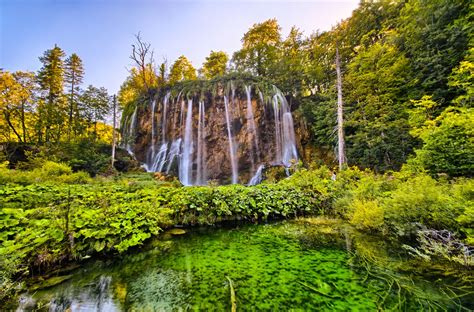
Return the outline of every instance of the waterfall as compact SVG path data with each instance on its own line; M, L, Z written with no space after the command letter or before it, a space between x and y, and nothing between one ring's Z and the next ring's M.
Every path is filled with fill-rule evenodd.
M284 95L275 87L269 90L260 88L258 84L245 84L234 81L226 81L227 85L217 84L215 93L197 88L191 90L181 89L177 95L172 90L163 93L148 104L147 117L142 116L144 110L135 108L134 113L124 117L123 135L125 148L138 160L147 163L143 166L149 171L177 175L183 185L206 185L211 181L238 183L242 181L248 181L248 185L254 185L261 182L264 168L270 165L284 166L288 172L297 155L294 124L290 108ZM148 125L143 129L137 129L138 125Z
M263 169L265 168L264 165L260 165L257 170L253 177L250 180L248 184L250 186L256 185L261 183L263 178Z
M229 109L229 105L227 96L224 96L225 113L227 128L228 137L229 145L230 158L231 162L232 174L232 184L238 183L238 175L237 160L235 154L235 148L233 139L231 131L231 127Z
M285 97L279 90L275 88L273 99L274 120L275 124L275 145L276 151L275 162L278 164L282 164L286 167L291 166L291 159L297 160L298 159L296 147L296 142L294 132L294 125L290 109Z
M192 130L192 103L193 103L192 99L188 99L188 105L186 115L186 120L184 132L183 150L182 151L179 169L179 177L181 182L186 186L192 185L191 179L192 175L192 155L193 151Z
M283 150L282 161L285 166L288 167L291 165L291 160L297 160L297 153L295 135L294 130L294 126L292 116L290 111L283 113L283 123L282 127L283 137Z
M151 143L149 155L149 159L145 165L145 167L148 171L152 171L154 172L162 170L167 160L167 156L168 144L166 140L167 114L167 109L170 93L168 92L165 96L163 100L162 111L162 118L160 127L161 129L161 145L157 153L156 150L157 143L156 132L156 103L158 100L151 101Z
M137 109L138 107L136 106L134 111L131 117L130 123L126 138L126 149L129 154L133 156L134 154L133 150L133 146L132 142L134 142L135 138L134 139L137 119Z
M181 102L180 118L180 128L181 128L183 124L184 110L185 102L184 98ZM178 98L177 102L179 102L179 95Z
M163 145L166 141L166 137L167 121L167 108L169 99L171 94L168 91L164 98L163 102L162 121L162 126L161 124L162 132L162 143Z
M155 157L155 148L156 144L155 133L155 111L156 101L158 100L153 99L151 102L151 117L152 121L151 134L151 160L153 161Z
M283 140L281 134L281 108L279 99L277 94L275 94L272 100L274 116L274 125L275 131L274 129L275 143L275 162L279 165L282 161L282 142Z
M181 143L182 139L180 138L176 139L178 140L173 141L171 145L169 154L168 159L168 161L166 169L166 174L169 174L170 171L175 158L179 157L181 147Z
M250 142L251 146L251 154L252 172L254 172L254 166L255 162L259 163L260 161L259 141L256 127L251 98L251 86L245 86L246 93L247 99L247 110L246 114L247 122L247 126L249 130L253 140Z
M199 114L198 123L197 160L197 169L196 184L203 185L207 184L207 176L206 155L206 144L205 140L206 136L205 131L205 109L203 101L199 101Z

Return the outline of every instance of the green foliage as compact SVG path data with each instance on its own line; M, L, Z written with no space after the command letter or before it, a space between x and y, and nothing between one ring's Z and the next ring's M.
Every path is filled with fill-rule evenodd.
M46 141L44 142L59 141L63 130L62 127L65 117L65 99L63 95L64 81L64 58L65 54L62 49L55 45L53 49L45 51L44 55L40 59L43 65L38 74L38 81L41 89L45 95L42 99L38 108L40 116L40 120L38 142ZM43 129L44 131L44 140L43 137Z
M210 55L206 59L203 65L202 72L206 79L211 79L225 74L227 69L227 63L229 59L226 53L221 51L211 51Z
M56 182L70 184L83 184L91 182L91 179L88 173L82 171L74 172L72 170L68 165L47 160L40 164L39 167L29 171L21 170L12 170L5 168L0 168L0 183L12 183L24 185L32 184L42 182Z
M320 203L318 191L305 190L296 182L287 181L283 184L249 187L234 185L211 188L207 187L157 187L155 182L132 183L125 181L65 185L69 178L77 182L78 178L67 165L47 161L41 168L22 172L22 180L16 175L19 171L2 168L0 172L1 185L0 190L0 258L4 259L0 271L9 276L29 271L38 266L47 268L62 259L79 258L99 252L122 252L139 245L152 236L156 236L162 228L177 224L210 224L226 220L266 220L272 218L283 218L310 213L316 211Z
M234 53L233 60L238 70L248 71L259 76L263 76L271 74L271 70L277 60L278 54L278 45L281 41L280 28L276 19L270 19L260 23L254 24L244 35L242 39L242 49Z
M355 226L362 229L379 231L397 236L409 236L414 235L422 228L445 230L464 233L468 237L472 231L472 226L468 223L470 219L469 212L472 207L473 194L469 189L472 185L471 180L462 180L452 182L438 181L426 174L401 172L394 175L377 176L367 172L360 172L354 171L349 181L344 181L344 189L339 191L339 195L334 196L334 212L349 220ZM348 170L346 174L350 174L352 170Z
M47 161L40 168L29 171L8 170L4 164L0 170L0 246L1 272L5 287L12 287L11 277L29 273L35 268L47 268L63 259L79 258L96 253L121 253L140 245L149 238L157 235L161 229L175 225L212 224L224 221L240 220L257 221L318 214L331 215L341 215L356 227L364 230L379 231L393 235L412 235L420 228L444 229L459 233L468 242L472 242L472 210L473 196L471 180L463 179L453 182L437 181L427 175L404 172L394 175L379 176L367 171L349 169L339 172L334 180L334 173L326 167L299 170L290 177L275 184L263 184L251 187L232 185L213 187L175 187L154 181L150 174L130 175L104 180L97 180L93 183L82 174L73 172L67 165Z
M391 42L384 43L378 42L365 49L361 49L348 66L349 72L346 76L346 83L348 87L348 94L346 98L346 107L350 107L345 117L346 121L347 157L350 164L357 165L379 171L398 169L404 163L413 143L409 133L409 129L404 104L408 80L407 71L408 61Z
M461 106L472 107L473 103L474 95L474 47L471 46L467 53L465 60L461 61L458 67L454 68L448 82L449 86L454 87L462 93L454 99L454 103Z
M67 95L68 99L68 125L69 123L68 132L68 140L70 140L73 133L72 132L76 135L80 130L81 120L79 112L79 107L78 103L79 101L80 87L79 87L83 80L84 73L84 69L81 58L77 54L73 53L71 56L66 59L65 64L65 68L64 79L68 89Z
M469 29L469 21L467 17L470 9L469 1L461 0L451 0L429 1L417 0L406 3L400 11L399 20L399 27L402 50L410 60L411 76L416 87L411 90L412 98L419 98L426 94L432 94L435 101L443 100L447 104L453 99L454 93L446 84L453 68L459 64L467 48Z
M189 60L183 55L182 55L175 61L171 67L170 72L169 79L169 83L174 83L185 80L195 80L197 77L195 68L194 68Z
M63 175L72 173L72 169L70 167L63 163L57 163L50 161L46 161L40 169L41 174L45 175L47 177L51 177Z
M66 164L71 167L74 172L79 171L84 171L93 176L104 173L108 170L110 163L111 147L105 143L93 142L86 139L75 142L58 144L50 144L37 147L27 145L19 148L26 148L26 157L16 160L14 155L7 155L7 159L11 161L11 166L21 169L33 169L42 166L45 161L61 162ZM117 165L117 170L121 171L130 170L137 166L136 162L132 160L127 152L121 149L117 149L116 155Z
M356 199L351 203L350 209L353 211L350 223L361 229L376 230L380 230L384 224L384 210L380 206L376 200L371 200L367 201Z
M416 160L424 168L433 174L445 173L451 176L470 176L474 171L474 131L472 126L474 123L474 115L472 109L458 108L448 108L438 117L434 120L425 122L425 126L418 131L419 135L424 143L423 147L416 152Z
M37 86L36 78L34 73L18 71L14 73L6 71L0 70L0 109L3 117L0 122L0 125L3 135L0 139L7 141L11 141L26 142L30 140L31 131L35 122L31 117L29 113L32 109L33 103L35 99L35 90Z
M40 59L42 66L36 76L32 73L19 71L14 73L6 71L0 71L0 109L5 120L0 120L0 128L3 134L1 139L7 142L17 142L43 144L65 142L70 142L86 138L93 134L92 140L103 139L108 136L102 133L98 134L97 123L103 121L105 116L109 111L107 90L90 86L84 93L80 88L84 73L84 69L80 57L74 53L64 61L65 54L60 47L56 46L54 48L46 51ZM102 122L99 128L107 128ZM93 122L94 128L90 129Z
M401 182L390 194L383 202L383 207L385 211L388 225L394 227L398 233L402 235L411 234L411 231L416 230L416 223L421 224L429 228L436 229L447 229L451 231L459 230L459 226L455 219L461 214L464 209L464 204L458 197L453 194L450 186L446 183L441 183L426 175L420 175Z

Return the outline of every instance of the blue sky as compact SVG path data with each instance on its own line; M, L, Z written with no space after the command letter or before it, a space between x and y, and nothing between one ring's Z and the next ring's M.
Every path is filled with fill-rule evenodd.
M140 31L144 40L151 43L157 64L165 58L171 63L182 54L188 57L196 68L200 67L211 50L222 50L230 55L240 48L242 36L253 24L271 18L276 18L282 28L283 37L287 35L291 27L295 25L307 35L317 30L327 30L341 20L350 16L353 9L357 8L358 0L315 0L311 1L279 0L240 1L234 0L169 1L135 0L0 0L0 67L10 71L23 70L37 71L41 66L38 57L57 43L67 54L76 53L82 58L85 69L84 83L106 87L110 93L116 93L128 74L126 69L131 65L130 54L134 35Z

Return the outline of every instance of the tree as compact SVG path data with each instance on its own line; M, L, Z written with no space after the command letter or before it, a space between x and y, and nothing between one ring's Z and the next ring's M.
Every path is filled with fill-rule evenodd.
M424 95L433 95L434 100L442 104L439 113L447 106L456 95L453 89L448 88L447 83L453 68L459 64L467 48L469 32L473 30L466 26L470 24L466 17L470 11L469 0L444 0L434 1L414 0L406 3L400 13L398 30L400 34L399 43L400 48L410 60L411 76L415 85L410 91L411 98L420 98Z
M305 47L307 62L306 62L303 70L306 87L311 95L318 93L326 93L330 92L334 85L334 78L336 75L334 69L335 48L334 39L331 33L326 32L319 34L317 33L308 38Z
M36 85L34 73L18 71L12 74L7 71L0 71L0 109L9 129L13 132L19 142L25 142L29 139L27 123L31 122L31 116L27 116L32 110L33 103L35 96Z
M202 71L206 79L211 79L218 76L225 74L227 67L227 63L229 59L227 53L220 51L211 51L210 55L206 59L203 65Z
M151 50L151 44L143 41L139 33L135 36L136 40L136 44L132 44L132 53L130 57L135 63L136 67L138 70L137 76L139 76L141 80L141 83L145 91L148 92L151 87L155 86L156 78L156 74L154 69L154 65L153 50Z
M192 65L190 61L183 55L182 55L175 61L171 67L169 78L169 82L172 83L185 80L194 80L197 78L195 69Z
M110 110L110 97L107 90L103 87L99 88L89 85L83 93L81 97L81 102L83 114L84 117L88 122L93 124L93 135L94 139L97 139L97 125L99 121L103 121L109 112Z
M69 103L68 112L69 121L68 126L68 140L70 140L72 131L76 132L78 129L79 118L78 105L78 98L80 90L79 87L83 80L84 72L82 61L77 54L73 53L70 57L66 59L65 66L65 81L68 86L69 93L68 94L68 99Z
M390 41L389 37L382 42L378 42L367 48L361 48L357 55L348 66L345 80L346 84L346 139L348 159L350 163L381 171L398 169L405 160L412 149L414 143L409 134L408 117L406 111L406 105L407 101L406 92L409 80L408 61Z
M242 39L242 49L234 53L233 57L233 61L238 69L244 71L250 71L250 72L260 76L266 76L277 61L278 57L278 48L281 42L280 27L276 19L270 19L260 23L254 24L244 35Z
M166 83L168 78L167 75L167 69L168 71L167 65L167 61L165 58L164 61L160 64L159 71L158 80L159 78L159 83L164 84Z
M112 116L113 120L112 127L112 148L111 163L112 169L114 166L115 159L116 145L116 123L117 103L116 96L114 93L112 103Z
M10 130L12 130L19 142L22 142L22 137L19 132L14 125L13 116L17 108L14 103L18 102L19 92L19 86L14 77L10 72L6 71L0 71L0 107L2 114L5 119Z
M40 114L39 121L41 125L40 128L41 130L44 121L45 133L45 138L46 142L50 141L53 135L52 130L56 127L56 141L60 140L61 131L64 118L64 101L63 97L64 79L64 63L63 59L65 55L62 49L55 45L53 49L45 51L43 56L39 58L43 65L37 74L40 87L44 94L44 101L45 107L40 108ZM40 130L40 135L38 139L42 141L42 134Z
M29 137L27 123L30 124L32 117L28 118L27 114L32 115L34 103L36 99L36 93L37 87L35 74L31 72L26 72L18 71L13 74L19 86L19 112L23 138L23 142L27 142Z
M427 170L433 174L445 173L451 176L472 176L474 171L474 129L472 126L474 123L474 112L472 108L461 108L449 107L435 119L428 123L424 130L419 135L424 144L422 148L416 151L416 160Z
M471 47L468 51L466 56L464 60L454 69L449 79L448 85L453 88L457 89L458 95L453 102L459 106L472 107L474 99L474 47Z
M307 65L308 55L302 35L302 33L296 27L292 27L288 36L280 45L279 54L278 58L273 66L272 71L268 73L268 76L274 80L279 89L289 95L296 97L301 94L305 94L308 88L305 84L305 68Z

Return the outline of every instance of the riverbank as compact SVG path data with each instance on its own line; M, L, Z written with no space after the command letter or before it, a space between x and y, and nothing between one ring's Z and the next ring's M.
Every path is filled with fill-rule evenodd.
M141 248L117 257L87 260L77 266L30 279L24 291L16 302L11 302L10 309L73 309L94 310L99 307L108 311L143 310L215 309L225 311L235 308L239 310L272 310L286 308L327 311L345 311L349 309L374 310L466 309L473 308L469 298L473 280L471 272L451 263L418 261L410 257L399 244L386 241L379 235L363 233L341 220L318 217L256 224L241 222L226 223L215 226L198 226L166 231L146 242Z
M25 278L44 273L61 266L85 258L124 253L132 248L137 248L160 233L164 229L180 226L217 224L223 221L244 220L252 223L314 215L324 215L346 220L357 229L371 233L379 233L392 240L405 242L412 248L411 253L428 261L437 258L467 266L472 266L472 255L468 245L472 243L472 181L465 179L454 181L438 181L424 174L413 174L405 172L382 176L353 169L341 172L334 181L331 171L324 167L318 169L298 171L291 177L274 184L263 184L251 187L236 185L208 187L180 187L175 184L158 182L149 175L126 176L110 179L78 180L66 179L74 173L61 173L59 178L44 179L40 182L26 179L16 179L14 170L2 169L0 190L1 218L1 243L0 250L3 299L19 290ZM426 236L428 230L435 232L445 230L452 234L449 244L442 244L434 237ZM438 246L448 246L444 250Z

